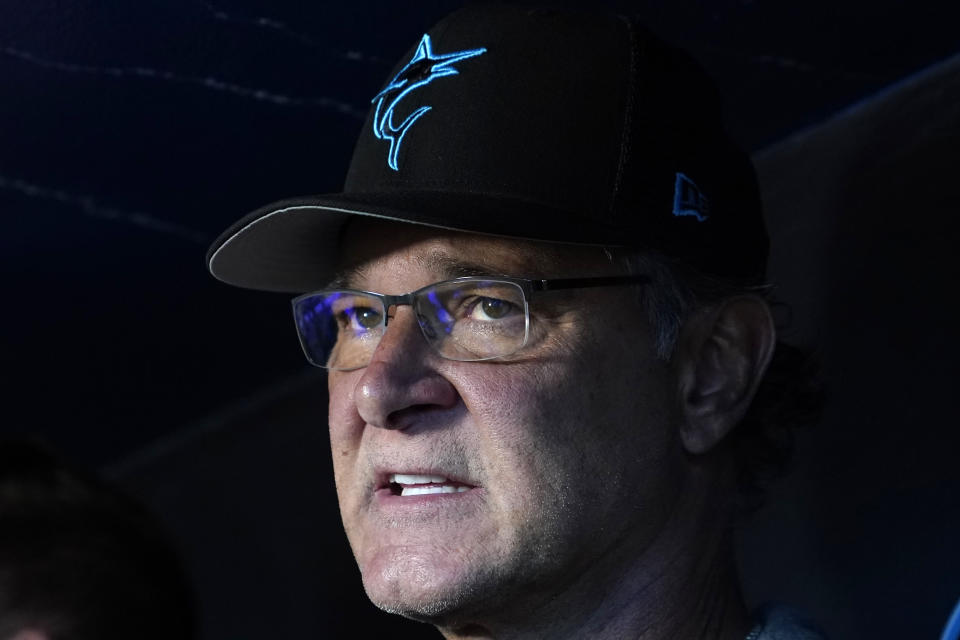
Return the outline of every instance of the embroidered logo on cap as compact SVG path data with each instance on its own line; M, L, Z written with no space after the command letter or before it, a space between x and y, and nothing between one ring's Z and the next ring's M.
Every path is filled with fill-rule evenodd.
M699 188L689 177L682 173L676 174L673 216L695 216L701 223L709 218L709 201Z
M398 171L397 158L403 138L411 126L433 107L421 106L409 115L398 125L393 124L393 113L398 104L412 91L441 77L459 74L451 65L461 60L486 53L485 47L440 55L433 54L430 36L425 34L419 44L412 58L384 89L372 99L376 104L373 122L373 131L377 138L389 140L390 144L387 161L388 167Z

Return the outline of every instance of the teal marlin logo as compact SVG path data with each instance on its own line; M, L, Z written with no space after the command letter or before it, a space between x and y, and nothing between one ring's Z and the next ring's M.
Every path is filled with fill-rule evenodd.
M398 126L393 123L394 111L398 104L414 90L439 78L460 73L450 65L464 59L477 56L486 52L485 48L474 49L445 54L434 54L430 37L425 34L421 40L412 58L393 79L372 101L376 104L373 122L373 131L378 139L388 140L390 144L387 162L391 169L398 171L397 157L403 138L412 125L433 107L421 106L411 113Z

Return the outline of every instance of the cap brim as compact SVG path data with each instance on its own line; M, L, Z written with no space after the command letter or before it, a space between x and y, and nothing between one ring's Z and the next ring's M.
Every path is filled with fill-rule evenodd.
M288 199L265 206L249 214L227 229L211 246L207 255L208 268L214 277L231 285L267 291L298 293L324 287L333 276L338 260L338 246L343 225L353 216L366 216L445 229L550 242L614 245L623 244L623 232L605 224L584 225L584 215L561 211L541 204L494 196L405 191L384 193L335 194Z

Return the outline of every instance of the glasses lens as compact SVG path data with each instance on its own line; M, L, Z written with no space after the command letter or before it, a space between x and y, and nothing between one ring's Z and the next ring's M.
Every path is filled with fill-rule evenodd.
M384 310L381 300L371 295L348 291L330 291L307 296L294 301L294 316L300 340L307 358L313 365L336 370L348 370L367 366L384 330Z
M526 301L521 287L515 283L491 280L475 279L440 283L421 292L416 301L418 319L427 339L443 357L454 360L475 361L509 355L520 349L526 342L528 326Z

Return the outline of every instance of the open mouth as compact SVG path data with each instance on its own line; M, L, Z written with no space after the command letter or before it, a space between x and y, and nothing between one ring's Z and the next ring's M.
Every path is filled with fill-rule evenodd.
M389 475L388 486L392 495L404 497L422 495L460 493L465 492L473 487L442 476L394 473Z

